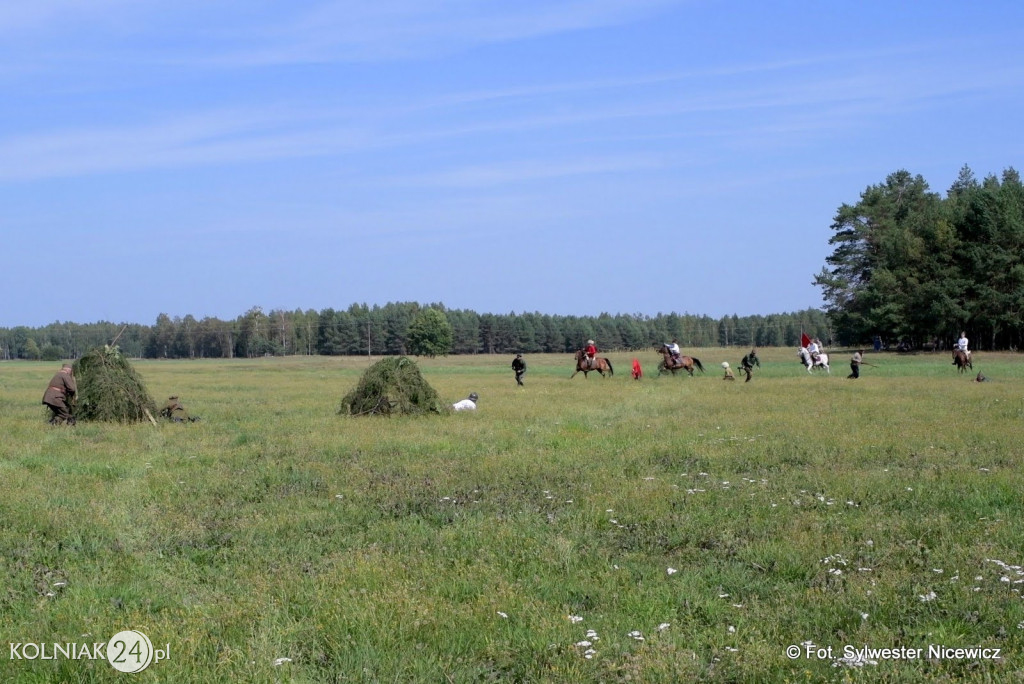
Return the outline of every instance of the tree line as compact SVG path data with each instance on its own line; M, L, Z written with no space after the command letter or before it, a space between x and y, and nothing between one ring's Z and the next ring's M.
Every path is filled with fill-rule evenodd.
M88 349L116 340L126 355L150 358L224 358L272 355L337 355L570 353L592 338L605 351L645 349L676 337L683 347L797 346L802 332L845 346L861 346L877 340L889 346L940 348L950 345L960 331L966 331L975 349L1019 349L1024 341L1024 191L1019 174L1012 168L978 181L966 165L944 198L931 190L923 178L901 170L863 191L857 204L842 204L835 215L829 244L835 248L813 282L822 289L827 308L768 315L713 317L690 314L567 316L527 313L496 314L446 308L442 303L397 302L380 305L353 304L346 309L264 311L258 306L233 319L158 316L154 325L57 322L37 328L0 328L0 359L77 358Z
M382 305L353 304L346 309L264 311L258 306L233 319L158 316L153 325L104 322L88 323L55 322L41 327L0 328L0 359L49 359L79 358L87 349L116 341L124 354L138 358L226 358L274 355L342 355L572 353L588 339L594 339L602 351L645 350L677 337L683 348L711 347L797 346L802 332L827 340L833 337L825 313L817 308L783 314L713 317L689 314L567 316L536 313L483 314L463 309L449 309L440 303L393 302ZM439 324L447 330L439 348L433 334Z
M902 343L910 348L945 346L964 330L976 349L1019 349L1024 341L1024 191L1019 174L1010 167L998 178L992 174L979 182L969 167L964 166L944 198L931 190L923 178L902 170L890 174L883 183L868 187L855 205L843 204L835 215L830 243L835 249L814 282L822 288L828 314L840 343L854 345L880 336L892 344Z

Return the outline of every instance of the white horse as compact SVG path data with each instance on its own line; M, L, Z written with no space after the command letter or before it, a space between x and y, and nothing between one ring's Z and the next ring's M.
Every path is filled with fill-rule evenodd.
M828 361L828 355L824 353L819 353L817 360L812 360L812 356L806 347L800 347L799 354L803 363L807 367L808 373L812 373L814 368L824 368L829 375L830 373L830 369Z

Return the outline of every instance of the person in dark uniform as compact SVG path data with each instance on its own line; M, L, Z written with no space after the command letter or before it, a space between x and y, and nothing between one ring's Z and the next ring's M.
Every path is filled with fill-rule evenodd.
M62 368L51 379L41 402L51 410L52 415L49 421L52 425L69 424L75 424L70 408L78 389L71 364L63 364Z
M752 377L753 370L755 366L760 367L760 362L756 354L756 349L752 349L749 353L742 358L740 366L740 370L746 374L746 378L745 382L749 382Z
M180 401L178 396L171 396L160 410L159 415L169 419L173 422L193 422L197 419L191 417L188 413L186 409Z
M522 386L524 385L522 378L528 368L522 354L517 354L515 358L512 362L511 366L515 373L515 378L518 385Z

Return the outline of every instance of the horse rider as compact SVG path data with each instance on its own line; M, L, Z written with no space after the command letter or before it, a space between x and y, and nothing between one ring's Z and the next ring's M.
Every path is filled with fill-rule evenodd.
M666 343L666 347L670 353L672 359L675 364L679 364L681 360L681 354L677 339L673 337L671 343Z
M588 369L592 369L595 368L595 359L598 351L593 339L588 339L584 350Z
M819 359L820 347L821 343L818 338L813 338L807 348L808 351L811 357L812 361L816 363Z
M958 340L957 341L955 349L964 353L964 354L969 362L971 359L971 353L968 347L969 342L965 332L966 331L962 331ZM953 364L956 365L955 354Z
M760 361L756 354L756 349L752 349L749 353L742 358L740 366L740 370L746 374L746 382L750 382L752 375L754 366L760 367Z

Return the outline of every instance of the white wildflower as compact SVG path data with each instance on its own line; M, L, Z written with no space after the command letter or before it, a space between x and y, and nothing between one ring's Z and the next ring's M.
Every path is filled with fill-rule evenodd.
M508 614L501 611L497 611L497 616L498 614L501 618L508 619Z
M936 599L937 597L936 592L932 591L927 594L919 595L921 602L928 602Z
M570 622L574 624L583 621L583 617L574 615L569 615L568 618Z
M292 659L287 657L282 657L274 660L273 664L275 667L280 666L285 663L292 662Z
M667 573L668 575L672 575L678 572L678 570L674 568L670 567L668 568L667 569Z
M658 625L657 629L659 632L664 631L669 628L672 624L665 622L667 623L662 623Z

